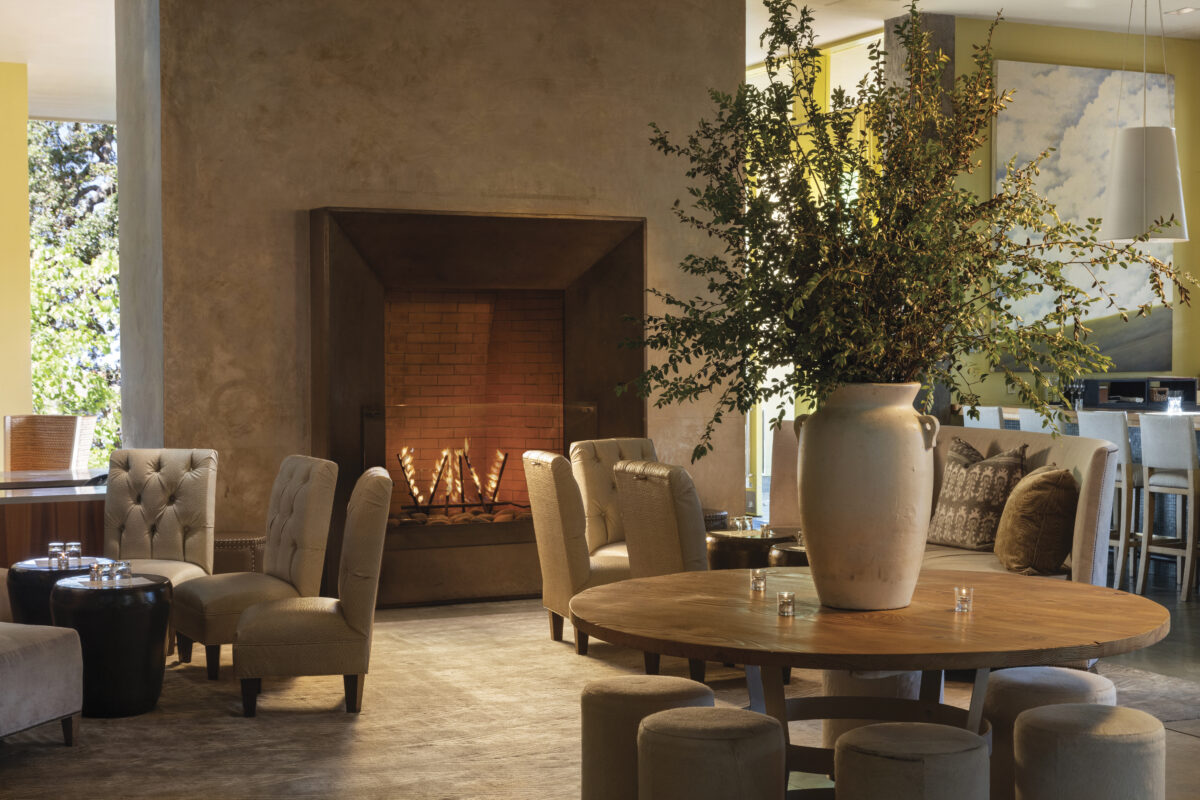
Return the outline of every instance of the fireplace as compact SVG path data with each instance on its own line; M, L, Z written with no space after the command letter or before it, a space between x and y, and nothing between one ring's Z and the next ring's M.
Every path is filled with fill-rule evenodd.
M385 466L393 476L394 488L380 590L380 606L534 595L541 589L521 459L526 449L566 452L570 442L588 438L645 435L645 403L629 395L617 396L613 387L636 376L644 363L641 349L618 347L640 331L628 318L642 315L645 266L644 221L639 219L468 214L415 211L325 208L310 212L313 382L312 421L314 452L339 463L338 493L326 562L326 590L334 590L345 503L356 478L366 466Z

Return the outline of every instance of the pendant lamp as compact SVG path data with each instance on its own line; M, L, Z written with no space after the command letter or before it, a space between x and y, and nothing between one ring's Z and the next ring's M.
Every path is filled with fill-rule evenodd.
M1111 179L1109 184L1107 208L1102 222L1101 237L1118 242L1128 242L1146 233L1156 219L1168 219L1174 216L1175 222L1149 235L1150 241L1167 243L1184 241L1188 239L1178 154L1174 127L1147 126L1146 47L1149 32L1146 23L1148 0L1143 0L1143 98L1142 126L1119 128L1115 133ZM1165 72L1165 32L1162 32L1163 62ZM1162 29L1161 0L1159 0L1160 33ZM1132 21L1133 4L1131 0L1129 17ZM1120 123L1120 101L1118 101L1118 127Z

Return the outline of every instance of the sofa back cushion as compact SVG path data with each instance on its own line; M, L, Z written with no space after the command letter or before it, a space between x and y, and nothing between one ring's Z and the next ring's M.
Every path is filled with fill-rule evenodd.
M976 550L988 550L992 548L1000 518L1009 494L1024 475L1024 453L1027 446L1022 444L987 458L974 447L960 438L954 438L950 446L928 538L930 542Z

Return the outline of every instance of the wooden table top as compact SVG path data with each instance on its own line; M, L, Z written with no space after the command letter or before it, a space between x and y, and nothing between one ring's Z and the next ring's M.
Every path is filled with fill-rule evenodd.
M1146 598L1113 589L1054 579L997 573L938 570L923 571L911 605L905 609L865 612L821 608L810 575L790 567L769 569L765 593L750 592L749 570L694 572L628 580L591 588L573 597L570 606L572 624L585 633L611 643L662 654L724 662L810 668L924 670L1036 665L1090 659L1132 651L1158 642L1169 632L1169 614L1164 607ZM974 586L974 611L954 613L953 586ZM778 617L776 592L795 591L796 617Z

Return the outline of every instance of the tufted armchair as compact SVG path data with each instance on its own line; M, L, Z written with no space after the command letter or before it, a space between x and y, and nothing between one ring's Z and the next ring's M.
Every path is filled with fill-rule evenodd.
M377 467L367 470L356 483L348 505L342 551L339 565L338 598L316 597L294 597L255 604L242 613L237 624L233 649L235 670L241 680L244 716L254 716L262 677L341 674L344 678L346 712L358 712L361 708L364 679L369 667L374 613L393 482L385 469Z
M549 614L552 640L562 641L563 617L569 616L569 600L583 589L629 578L627 559L600 558L589 555L585 531L584 511L579 487L571 473L571 465L559 454L532 450L524 452L523 459L525 475L533 517L535 536L542 576L542 600ZM576 651L582 655L587 652L587 635L576 630Z
M646 577L688 571L704 571L708 569L706 537L703 512L691 477L684 468L650 461L620 461L613 467L629 555L631 577Z
M134 572L157 574L167 577L177 589L183 582L212 573L213 558L217 452L207 449L121 449L111 453L105 503L104 556L131 561Z
M221 645L233 642L240 614L252 604L273 600L318 595L338 470L333 462L301 455L290 455L282 462L270 495L264 556L265 572L231 572L198 578L176 589L172 609L172 622L177 635L180 661L190 662L193 641L205 645L206 665L209 679L218 679Z
M625 530L620 509L613 467L621 460L657 461L653 441L643 438L615 438L596 440L584 440L573 443L570 449L571 469L580 490L585 513L586 539L590 556L619 568L628 566L628 556L625 540Z

